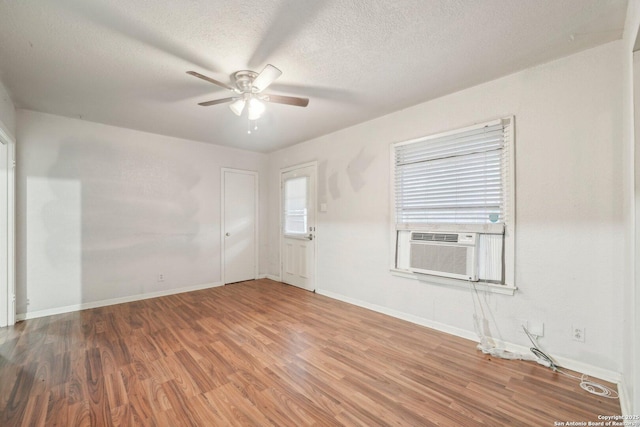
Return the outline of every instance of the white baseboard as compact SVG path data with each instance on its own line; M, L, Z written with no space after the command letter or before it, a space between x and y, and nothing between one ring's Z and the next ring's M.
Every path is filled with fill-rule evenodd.
M409 314L349 297L329 291L317 289L316 293L335 299L368 309L397 318L453 335L474 341L479 342L477 335L473 332ZM620 373L581 362L576 360L563 357L556 357L552 355L555 361L561 366L596 378L615 383L620 384L622 380L622 376ZM524 346L496 340L499 347L511 352L520 353L530 353L529 348Z
M633 415L631 411L631 404L629 399L629 395L627 392L626 385L623 378L619 381L617 385L619 398L619 402L621 407L621 415Z
M363 301L332 292L321 289L316 289L316 293L335 299L391 316L440 331L471 340L477 341L477 336L472 332L416 316Z
M280 276L273 275L269 274L261 274L256 278L259 279L269 279L271 280L280 282L281 281Z
M16 314L16 321L19 321L48 316L101 307L118 304L142 300L188 292L222 286L222 282L209 283L149 293L135 295L98 301L84 303L31 312Z
M600 379L618 384L622 381L622 375L617 372L592 365L573 359L551 354L552 357L558 365L567 369L585 374L591 377ZM507 342L500 342L499 345L503 346L507 351L519 353L530 353L529 347L528 347ZM477 341L477 337L473 340Z

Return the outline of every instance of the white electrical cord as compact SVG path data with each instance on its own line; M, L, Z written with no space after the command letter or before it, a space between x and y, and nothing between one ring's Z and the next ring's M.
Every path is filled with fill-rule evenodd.
M487 319L483 309L481 300L474 282L470 282L471 284L473 305L474 309L474 328L480 342L477 347L480 350L484 353L499 358L511 360L527 360L532 361L536 360L534 357L528 354L514 353L501 348L498 348L490 333ZM477 305L482 313L481 319L478 315Z

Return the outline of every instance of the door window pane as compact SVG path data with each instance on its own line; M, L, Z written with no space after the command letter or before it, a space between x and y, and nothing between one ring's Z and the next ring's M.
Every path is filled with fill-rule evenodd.
M284 232L288 234L305 234L307 231L307 190L308 176L285 180L284 219Z

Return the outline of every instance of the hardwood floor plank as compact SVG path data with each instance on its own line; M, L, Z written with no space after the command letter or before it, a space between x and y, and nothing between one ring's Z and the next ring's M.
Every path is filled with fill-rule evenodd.
M277 365L266 368L266 374L275 378L271 380L283 385L288 389L305 396L311 400L320 409L335 416L343 411L339 399L340 395L336 390L322 381L317 379L309 371L304 370L293 364L286 364L282 366Z
M9 328L0 328L0 426L243 426L373 426L396 425L413 426L470 426L553 425L554 421L597 421L597 415L620 415L619 401L591 395L579 387L579 382L531 362L495 359L478 351L475 343L266 279L25 321Z
M183 348L180 342L172 332L170 328L165 327L151 334L154 343L160 352L163 357L169 356L173 354L178 351L182 350Z
M105 388L110 408L115 408L125 406L129 404L127 393L121 373L117 371L109 374L105 377Z
M80 401L69 405L67 419L70 426L85 427L89 427L97 425L91 418L91 410L88 402L84 401Z
M10 362L7 358L7 362L4 366L0 367L0 411L4 411L11 395L12 390L18 377L18 374L22 368L21 366ZM5 412L0 412L1 415Z
M44 394L34 394L30 396L25 409L25 416L22 424L26 426L37 427L45 426L48 402L49 398L49 392Z
M267 397L269 404L260 407L262 413L266 412L265 407L269 408L269 412L273 412L273 408L278 408L293 422L286 424L292 426L307 425L330 426L336 424L333 415L325 411L321 408L312 400L302 394L294 393L289 388L277 387L270 387L263 392L263 395Z
M191 354L184 350L181 350L175 353L175 356L178 361L182 365L183 369L192 380L197 388L197 394L201 394L213 389L216 385L215 384L197 362L191 355Z
M229 426L233 425L230 420L229 420L222 415L221 411L211 405L211 402L207 399L205 394L196 397L190 400L190 409L196 412L201 419L205 420L209 425L216 426Z
M292 419L290 415L290 411L283 407L278 405L274 405L269 395L264 393L266 389L263 383L248 372L238 372L230 377L230 383L240 390L244 399L259 410L262 415L266 418L274 425L280 426L295 425L295 415Z
M143 381L143 385L149 400L151 411L154 415L158 412L166 411L172 409L171 404L165 391L163 387L164 382L162 383L157 381L153 378Z
M180 388L182 393L190 397L200 394L199 388L197 384L187 372L182 365L175 354L173 356L166 358L167 364L172 374L172 381Z
M229 421L229 425L240 426L270 426L275 425L248 400L243 395L233 384L230 383L204 394L211 404L223 413L224 417Z
M144 379L140 379L131 364L121 368L121 375L129 403L129 408L130 416L133 422L138 425L149 425L149 420L153 419L152 407L150 401L143 383Z
M173 358L167 357L162 357L148 364L148 368L151 376L150 380L162 383L174 378L174 375L170 368L169 363L173 363Z
M217 352L209 346L206 346L201 349L202 358L198 360L198 363L206 373L208 377L214 384L214 388L228 383L229 381L228 377L235 372L235 368Z
M17 373L17 375L5 407L3 409L3 416L0 420L9 425L20 425L24 417L26 408L34 382L36 366L38 366L34 361L25 366L21 366Z
M45 425L49 427L65 427L69 425L68 418L68 408L69 404L67 399L66 384L63 383L53 387L49 393L49 399L47 405L46 412Z
M179 425L196 427L206 425L205 420L200 418L200 414L196 411L191 410L188 397L183 392L180 386L175 381L171 380L162 385L165 394L177 419L181 422Z
M131 426L134 425L133 421L130 414L128 405L125 405L116 407L111 406L111 418L114 426L121 427Z

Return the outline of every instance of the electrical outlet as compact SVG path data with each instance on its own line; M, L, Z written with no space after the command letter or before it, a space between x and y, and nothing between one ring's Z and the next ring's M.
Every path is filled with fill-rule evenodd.
M574 341L581 342L585 342L585 328L581 326L574 326L576 325L572 326L572 340Z
M164 280L164 275L163 273L159 273L158 276L158 282L163 282Z

